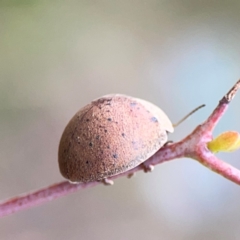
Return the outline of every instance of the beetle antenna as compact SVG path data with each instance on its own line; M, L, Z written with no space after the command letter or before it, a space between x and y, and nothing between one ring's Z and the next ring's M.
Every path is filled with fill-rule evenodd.
M206 106L207 105L203 104L199 106L193 110L184 117L179 121L177 123L173 124L173 126L174 128L181 124L181 123L187 119L187 118L200 109Z

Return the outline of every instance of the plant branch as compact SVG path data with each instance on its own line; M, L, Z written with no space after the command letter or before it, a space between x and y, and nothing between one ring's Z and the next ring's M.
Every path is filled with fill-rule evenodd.
M109 179L113 180L123 176L129 176L139 171L164 162L174 159L184 157L195 159L205 166L218 173L224 177L240 185L240 171L229 164L222 161L210 152L207 147L207 143L212 140L212 132L220 119L226 111L229 104L234 97L237 91L240 87L240 79L233 87L220 101L217 107L205 122L195 128L195 130L182 140L172 144L167 144L146 161L140 165L124 173L119 174ZM0 217L6 216L24 209L44 203L84 188L92 187L103 183L101 182L95 182L76 184L72 184L67 181L61 182L31 193L9 199L0 203Z

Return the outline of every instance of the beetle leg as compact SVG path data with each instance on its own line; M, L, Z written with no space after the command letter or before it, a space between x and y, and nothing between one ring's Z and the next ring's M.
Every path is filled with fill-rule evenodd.
M173 144L171 143L175 143L171 140L167 141L163 146L167 146Z
M80 184L82 182L75 182L68 180L70 184Z
M152 172L154 170L154 166L152 165L144 165L143 163L143 169L145 173L150 172Z
M131 173L126 176L129 178L131 178L135 176L137 174L135 173Z
M113 180L107 179L109 178L105 178L102 180L101 181L105 186L109 186L114 184Z

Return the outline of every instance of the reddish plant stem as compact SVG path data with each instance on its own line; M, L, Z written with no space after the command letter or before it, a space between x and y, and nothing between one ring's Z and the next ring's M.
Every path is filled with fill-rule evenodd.
M12 198L0 203L0 217L12 214L21 210L29 208L33 206L36 206L52 200L58 198L85 188L92 187L103 183L99 182L93 182L78 184L72 184L67 181L61 182L36 191L25 195L20 196ZM149 165L155 165L168 160L175 158L173 151L169 150L174 145L172 145L162 151L155 156L155 155L148 159ZM122 173L111 178L113 180L119 177L123 176L127 176L131 174L144 169L143 165L139 165L139 166L124 173Z
M212 170L220 174L224 177L240 185L240 171L229 164L222 161L212 154L207 148L207 142L211 141L212 137L212 132L220 119L226 111L229 104L240 87L240 79L227 94L221 100L216 108L207 120L203 124L198 126L194 131L181 141L176 143L167 145L162 148L150 158L142 164L131 170L113 177L110 179L115 179L122 176L127 176L136 172L144 169L152 165L156 165L176 158L185 157L193 158ZM34 206L41 204L77 191L77 190L95 186L101 182L96 182L77 184L72 184L66 181L64 181L22 196L15 197L0 203L0 217L2 217L19 211Z
M0 204L0 217L6 216L24 209L39 205L45 202L47 202L60 197L84 188L91 187L97 185L97 182L94 182L86 184L71 184L67 181L63 181L63 182L58 183L36 191L28 194L12 198Z
M218 123L219 121L226 111L229 105L228 103L222 103L224 104L219 104L210 116L206 121L207 122L203 123L204 127L203 131L206 132L212 133L214 129Z
M240 185L240 171L231 165L223 161L218 158L213 154L204 146L200 147L202 148L199 148L198 152L195 157L199 162L213 171L221 175L227 179L239 185Z

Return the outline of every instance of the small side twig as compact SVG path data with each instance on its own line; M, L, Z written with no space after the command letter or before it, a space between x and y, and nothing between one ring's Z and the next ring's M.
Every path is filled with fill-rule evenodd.
M240 87L240 79L233 87L220 101L217 107L205 122L197 127L194 131L182 140L176 143L168 144L162 148L145 162L133 169L124 173L112 177L111 180L124 176L128 176L146 168L177 158L186 157L194 159L200 162L200 163L235 183L240 185L240 171L229 164L222 161L210 152L207 147L207 143L212 140L212 133L218 122L226 111L231 101ZM76 191L82 189L95 186L102 183L98 182L94 182L79 184L72 184L67 181L61 182L31 193L9 199L0 203L0 217L1 217L44 203Z

